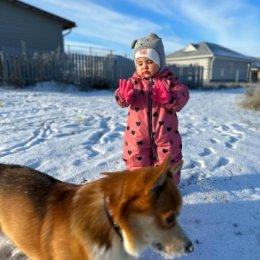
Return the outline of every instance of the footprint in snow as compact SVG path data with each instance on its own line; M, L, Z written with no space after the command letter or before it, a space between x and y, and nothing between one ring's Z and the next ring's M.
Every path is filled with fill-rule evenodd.
M211 138L210 141L211 143L216 144L216 143L220 143L220 141L219 140L215 138Z
M76 159L73 163L73 165L78 166L81 164L81 160L79 158L77 161Z
M222 167L225 166L230 163L230 159L224 157L220 157L217 163L216 168L218 167Z
M192 169L198 167L198 168L205 167L205 165L204 161L198 160L199 161L189 160L191 161L187 164L188 165L184 167L187 169Z
M199 155L203 157L208 156L214 153L216 151L214 149L210 148L204 148L203 152L199 153Z
M239 140L236 138L231 136L230 138L229 136L229 139L226 143L225 141L225 146L228 148L234 148L234 144Z

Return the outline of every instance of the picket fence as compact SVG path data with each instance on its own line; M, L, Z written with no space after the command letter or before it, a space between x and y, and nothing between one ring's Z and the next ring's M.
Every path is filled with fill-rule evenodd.
M83 90L91 88L113 88L117 85L120 78L127 78L132 75L134 68L133 60L119 55L108 54L102 56L86 54L54 52L42 52L31 50L27 50L19 48L10 48L4 47L0 49L0 83L5 83L21 87L29 85L33 85L38 82L49 81L54 81L66 84L72 84L78 86ZM181 66L169 65L172 70L181 81L191 87L198 87L202 86L203 72L203 68L196 66Z

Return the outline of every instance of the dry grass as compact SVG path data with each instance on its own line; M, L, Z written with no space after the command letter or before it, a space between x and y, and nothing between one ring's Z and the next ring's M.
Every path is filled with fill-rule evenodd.
M249 88L247 91L242 99L241 98L240 105L244 108L254 110L260 110L260 87L258 86L259 87Z

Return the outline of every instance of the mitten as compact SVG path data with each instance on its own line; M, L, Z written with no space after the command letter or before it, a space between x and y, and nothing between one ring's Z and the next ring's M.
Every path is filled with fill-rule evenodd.
M154 81L154 84L152 88L153 96L152 94L152 99L157 102L163 104L165 104L169 102L171 98L171 94L166 90L162 82L160 81Z
M123 99L124 99L127 104L131 103L132 97L133 99L134 90L130 81L129 80L121 79L119 80L119 84L120 94Z

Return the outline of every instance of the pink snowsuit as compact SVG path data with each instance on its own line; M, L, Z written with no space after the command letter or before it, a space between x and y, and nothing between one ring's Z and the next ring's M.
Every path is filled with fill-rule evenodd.
M161 164L166 157L170 154L172 158L171 163L172 165L182 159L182 143L180 134L178 130L178 119L176 113L180 111L189 100L189 94L187 86L184 85L179 82L174 74L167 68L162 71L159 71L153 78L154 83L157 80L161 81L166 89L171 93L172 97L168 104L161 104L151 99L152 92L150 89L149 79L143 78L135 72L129 80L131 81L134 89L133 97L128 114L126 130L124 136L124 147L123 158L129 171L137 168L149 166L156 166ZM128 105L120 95L119 87L115 92L115 97L117 102L120 107L127 107Z

